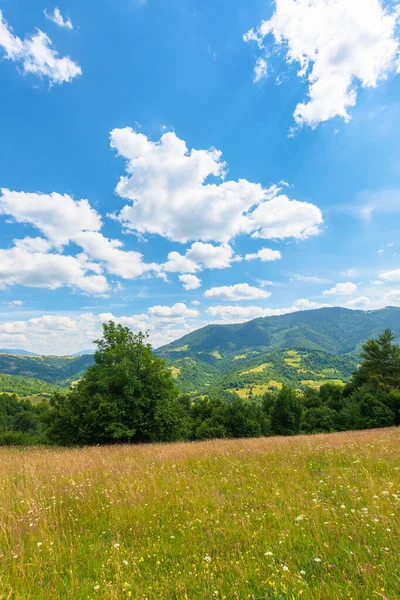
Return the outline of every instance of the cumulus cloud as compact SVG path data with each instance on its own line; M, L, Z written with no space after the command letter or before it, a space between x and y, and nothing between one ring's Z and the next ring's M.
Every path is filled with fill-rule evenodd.
M351 282L346 282L344 283L340 283L330 289L323 292L324 295L340 295L345 296L354 294L358 289L357 285Z
M201 285L201 281L197 276L189 274L184 274L179 276L179 280L182 282L184 289L188 290L192 290L197 289L202 286Z
M240 256L235 255L233 249L227 244L223 244L216 246L208 243L196 242L187 250L185 256L176 251L169 253L167 262L163 265L163 269L168 272L194 273L203 269L221 269L230 267L232 262L237 262L241 260Z
M108 239L99 232L89 231L84 231L73 236L73 241L82 247L84 251L91 259L100 261L108 273L119 276L125 279L135 279L150 271L159 271L159 266L155 263L144 263L142 254L135 251L126 251L122 249L123 245L120 240Z
M298 76L308 83L308 98L297 105L294 115L297 125L305 124L315 128L319 123L335 117L342 117L347 123L351 118L349 110L356 105L358 88L376 87L380 81L399 70L399 45L396 30L400 15L397 3L389 7L380 0L292 0L275 0L275 10L271 19L262 21L259 27L246 33L244 41L254 41L268 53L271 43L285 54L286 63L298 65Z
M82 74L81 67L68 57L59 57L57 51L52 48L52 41L44 32L38 29L35 34L28 36L23 40L14 34L12 29L4 18L0 9L0 46L3 50L5 58L21 64L24 72L34 74L40 77L47 77L52 84L60 84L64 82L70 82L76 77Z
M212 306L206 309L207 314L216 319L216 322L227 323L239 323L248 321L257 318L262 317L277 316L293 312L295 312L297 309L293 307L289 308L276 309L253 306L244 307L242 306L219 305L215 306Z
M55 289L65 286L74 287L89 294L104 294L110 289L105 277L101 275L87 275L80 261L76 257L57 254L32 253L22 248L15 247L10 249L0 249L0 286L5 287L17 284L33 287Z
M76 200L66 194L59 194L55 192L48 194L20 192L2 188L0 198L0 215L12 216L16 222L30 224L37 228L58 248L68 243L78 233L84 231L98 231L102 225L101 217L90 205L88 199Z
M384 281L393 282L400 282L400 269L396 269L398 270L393 270L381 273L378 277L382 280Z
M47 314L26 320L11 321L0 324L0 346L10 348L20 345L35 352L67 354L91 347L93 341L101 336L101 329L102 323L112 320L130 328L135 332L148 330L150 334L150 342L156 347L170 342L190 332L198 326L195 320L199 313L195 310L189 309L183 304L178 303L173 306L153 306L146 313L121 316L116 316L111 312L96 314L89 312L83 314L67 315L59 315Z
M71 30L73 29L73 25L70 19L68 18L64 18L62 15L60 10L56 7L53 11L52 13L48 13L46 9L44 11L45 16L51 21L58 25L59 27Z
M213 287L205 292L204 296L208 298L220 298L224 300L239 301L243 300L264 299L270 297L271 293L256 287L250 285L246 283L242 283L229 286Z
M225 244L238 234L249 234L264 238L285 238L290 237L301 239L317 234L322 221L321 210L309 203L292 200L281 194L281 189L276 186L266 189L259 184L242 179L235 181L226 181L227 165L222 160L220 151L215 149L203 150L188 149L186 143L171 132L163 134L159 142L153 142L144 135L127 127L122 129L114 129L111 133L111 145L121 157L126 159L126 175L121 177L115 191L118 195L131 201L115 217L129 230L142 234L157 234L178 242L185 243L193 240L221 242ZM209 182L210 177L218 182Z
M39 237L28 237L14 240L15 247L8 251L8 257L14 256L15 260L9 262L9 276L3 280L3 286L21 282L25 285L32 285L36 280L29 275L29 266L24 267L21 273L27 271L26 276L18 273L17 265L21 262L20 257L30 254L29 262L32 269L37 265L53 264L53 268L43 270L40 276L41 287L55 289L61 285L73 285L86 292L101 293L110 289L101 271L127 279L137 278L149 272L160 273L161 267L155 263L146 264L141 253L124 250L121 241L107 238L99 231L102 226L102 218L90 205L87 199L75 200L70 196L56 193L47 194L16 192L2 188L0 198L0 215L11 216L16 222L30 225L38 229L44 234L46 239ZM72 242L81 247L82 252L74 257L60 254L53 254L46 258L46 254L54 247L60 250ZM86 271L94 271L98 277L81 277ZM54 279L52 273L59 273L61 268L63 275ZM13 275L11 264L17 269ZM68 265L68 277L64 272Z
M249 261L257 259L261 260L263 262L275 261L281 259L281 255L280 251L274 250L267 248L262 248L257 253L247 254L244 260Z

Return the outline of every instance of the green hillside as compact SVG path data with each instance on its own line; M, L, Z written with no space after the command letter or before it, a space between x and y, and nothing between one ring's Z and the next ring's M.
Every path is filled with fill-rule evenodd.
M23 397L28 397L36 395L49 395L53 393L59 388L56 386L40 379L21 376L17 376L4 374L0 374L0 393L11 393Z
M260 394L267 390L279 387L285 383L301 388L307 386L318 387L323 381L346 382L356 365L358 353L366 339L378 337L386 327L391 328L399 342L400 338L400 308L389 308L373 311L358 311L340 308L330 308L306 311L274 317L259 318L243 324L225 325L211 325L193 332L174 342L157 350L157 354L165 359L169 365L180 389L185 392L200 394L216 390L219 394L230 391L246 398L249 394Z
M157 350L157 354L166 360L181 391L193 394L217 393L221 395L233 392L242 397L260 394L270 388L275 389L285 383L301 388L308 386L316 387L327 381L346 381L357 364L358 353L366 338L375 338L388 326L400 342L400 308L389 308L372 311L358 311L339 308L329 308L299 312L275 317L260 318L243 324L207 326ZM31 385L30 393L35 394L45 393L39 381L54 385L66 387L81 377L83 373L94 361L93 355L59 357L55 356L34 356L0 353L0 374L24 377L22 381L14 381L15 389L11 380L4 383L3 391L12 391L19 394L18 390Z
M397 341L400 341L400 308L389 307L384 309L372 311L351 310L342 308L327 308L298 312L280 316L260 318L242 324L226 325L210 325L191 333L176 341L159 349L157 353L168 360L173 356L178 357L207 355L213 358L213 353L218 352L225 358L250 352L271 350L279 348L298 348L323 351L334 354L345 354L359 351L363 342L370 337L375 338L386 328L390 328L394 333Z
M323 383L333 382L338 383L346 382L357 365L358 361L356 355L334 355L319 351L295 350L274 350L270 352L236 356L231 359L221 358L216 360L215 364L210 364L201 358L179 357L169 360L170 368L178 386L183 392L201 395L207 393L220 396L224 396L227 392L232 392L243 398L253 395L260 395L271 389L279 389L284 384L289 384L300 389L309 386L317 388Z
M76 357L70 356L66 357L46 356L34 356L7 354L0 354L0 374L7 375L22 376L26 378L40 379L44 382L59 386L68 386L75 380L80 378L82 374L89 366L93 364L93 356L80 356Z

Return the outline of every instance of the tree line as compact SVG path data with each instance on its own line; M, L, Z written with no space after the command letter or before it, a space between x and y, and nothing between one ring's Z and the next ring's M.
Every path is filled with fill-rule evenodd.
M189 395L180 393L165 362L153 353L144 333L135 334L125 327L111 321L103 325L103 337L96 342L95 364L89 367L77 385L68 392L56 392L47 403L35 407L3 394L0 398L0 443L29 443L43 442L62 445L75 445L160 442L317 433L392 426L400 424L400 349L394 342L393 334L388 329L376 340L370 339L363 346L360 364L346 385L324 384L319 390L307 388L303 393L284 385L281 390L245 400L236 397L227 401L213 396L194 399Z

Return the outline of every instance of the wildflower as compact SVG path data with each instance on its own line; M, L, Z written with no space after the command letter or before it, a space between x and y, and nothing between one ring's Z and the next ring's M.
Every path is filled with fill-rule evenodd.
M124 560L122 561L124 565L128 565L128 561L126 560Z
M299 515L296 519L296 521L300 521L304 520L304 515L300 514L302 515Z
M322 562L321 561L321 558L316 557L315 559L314 557L314 561L318 563Z
M120 544L118 543L116 543L112 546L116 549L118 549L120 546Z
M204 562L205 560L208 564L209 563L213 560L212 559L209 555L206 555L204 558Z
M95 585L93 589L96 591L100 589L100 585Z
M282 568L283 571L289 571L289 568L285 565L283 565Z
M42 546L42 542L37 542L37 546L39 547Z
M265 552L264 556L273 556L273 553L270 551L266 551L268 552Z
M300 573L301 575L305 575L307 573L303 570L301 570Z

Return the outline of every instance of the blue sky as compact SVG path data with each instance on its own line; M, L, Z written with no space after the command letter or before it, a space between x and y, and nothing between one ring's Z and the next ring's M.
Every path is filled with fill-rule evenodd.
M241 322L252 318L329 305L368 309L400 304L400 165L400 61L399 12L395 3L378 0L283 0L269 1L177 0L106 0L100 4L67 0L55 5L36 0L0 0L0 237L0 347L63 354L90 347L104 320L112 317L135 329L149 329L155 347L209 322Z

